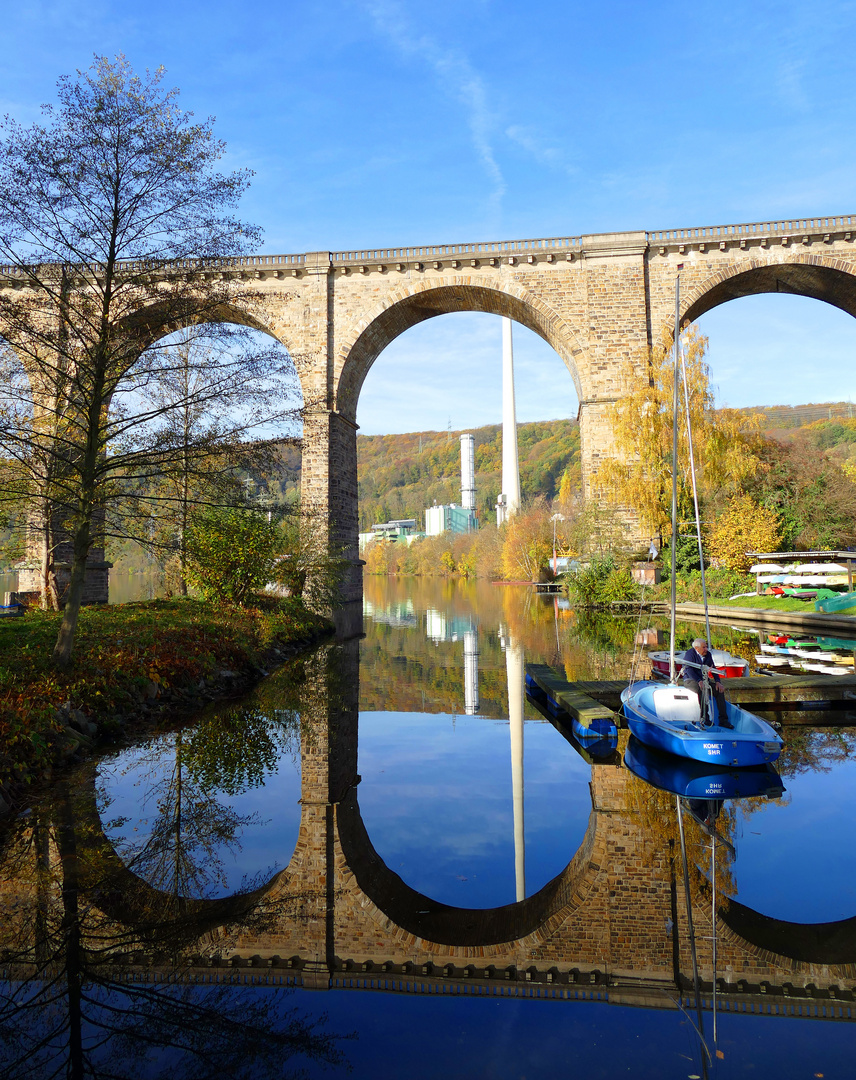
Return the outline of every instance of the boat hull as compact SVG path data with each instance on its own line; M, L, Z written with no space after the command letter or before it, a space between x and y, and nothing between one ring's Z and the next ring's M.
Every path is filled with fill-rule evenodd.
M856 607L856 591L843 594L839 594L835 597L819 600L815 604L816 610L827 613L846 610L852 607Z
M772 727L760 718L731 703L727 703L727 717L733 728L727 729L716 724L705 727L701 725L698 713L698 700L692 692L674 684L665 687L659 683L646 681L627 687L621 694L623 708L631 733L647 746L687 759L728 768L739 768L756 766L775 761L781 753L782 740Z
M747 676L749 668L745 660L714 650L713 655L715 670L722 678L735 678ZM670 674L670 655L668 651L648 652L648 657L655 672L668 678ZM681 661L676 657L675 666L676 675L680 674L682 667Z

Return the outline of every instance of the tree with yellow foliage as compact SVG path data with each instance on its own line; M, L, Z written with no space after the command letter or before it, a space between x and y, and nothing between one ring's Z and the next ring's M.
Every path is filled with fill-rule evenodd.
M516 580L537 581L549 564L552 553L552 528L549 508L544 500L539 499L514 515L507 524L502 548L501 565L505 580Z
M661 347L650 351L647 359L648 381L640 381L636 368L628 365L625 382L634 388L612 407L611 418L615 454L604 461L593 478L595 489L613 503L635 509L642 525L657 534L670 523L671 509L673 418L673 355ZM757 452L762 416L715 408L706 356L708 341L693 324L684 331L683 346L697 480L700 494L737 491L759 469L760 461ZM691 497L692 485L683 388L679 410L678 484L680 505L687 505Z
M753 561L746 552L770 552L778 550L782 537L782 532L779 517L775 511L759 505L750 495L743 493L730 497L724 511L718 515L708 535L707 551L711 558L727 568L746 571Z

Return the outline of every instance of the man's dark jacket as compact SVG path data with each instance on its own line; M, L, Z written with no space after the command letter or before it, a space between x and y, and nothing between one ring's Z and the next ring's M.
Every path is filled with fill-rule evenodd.
M688 681L701 682L702 678L702 672L696 667L689 666L690 664L701 665L712 669L714 666L711 652L709 650L703 658L692 646L683 656L684 665L681 671L681 678ZM720 677L718 673L713 672L711 678L715 685L719 685Z

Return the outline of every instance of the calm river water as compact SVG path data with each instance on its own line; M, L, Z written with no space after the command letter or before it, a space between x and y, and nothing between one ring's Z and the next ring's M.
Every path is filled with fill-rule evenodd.
M579 618L556 601L513 587L367 578L364 639L330 644L272 674L245 700L209 708L194 723L112 751L66 780L3 836L2 1025L4 1076L284 1076L303 1068L308 1076L496 1077L532 1080L555 1072L591 1077L850 1077L856 1044L856 850L850 825L856 788L855 714L780 714L787 746L776 771L744 777L685 775L644 757L622 731L616 748L583 749L524 697L525 663L549 663L574 680L626 679L634 662L637 619ZM725 627L713 642L751 659L759 648L759 636ZM699 993L694 992L689 915L693 922ZM675 791L689 795L678 823ZM680 829L687 839L687 876L681 858ZM699 630L689 623L679 628L687 643Z

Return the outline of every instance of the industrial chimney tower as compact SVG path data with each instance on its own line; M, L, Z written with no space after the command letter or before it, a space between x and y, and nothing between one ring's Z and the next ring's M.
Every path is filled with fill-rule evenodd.
M474 448L474 436L470 434L462 434L460 438L461 448L461 482L462 488L461 505L463 509L475 511L476 505Z
M504 316L502 320L503 332L502 385L503 393L502 477L502 490L497 503L497 527L519 511L520 503L520 489L513 361L512 320Z

